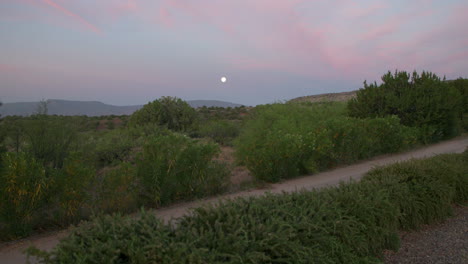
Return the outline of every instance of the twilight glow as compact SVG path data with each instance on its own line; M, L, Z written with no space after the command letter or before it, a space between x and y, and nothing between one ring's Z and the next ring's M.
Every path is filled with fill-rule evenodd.
M176 96L187 100L198 99L213 99L253 105L320 93L350 91L359 88L364 80L375 81L388 70L429 70L449 79L468 76L468 2L464 0L433 1L429 0L363 0L359 1L341 0L129 0L0 0L0 102L33 101L45 99L94 100L117 105L143 104L162 96ZM219 81L224 74L230 78L225 84Z

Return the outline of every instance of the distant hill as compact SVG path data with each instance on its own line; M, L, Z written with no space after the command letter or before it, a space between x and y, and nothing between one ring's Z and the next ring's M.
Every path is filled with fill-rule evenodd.
M120 106L110 105L96 101L73 101L65 100L52 99L47 100L48 114L53 115L64 115L68 116L75 115L99 116L106 115L129 115L142 107L144 105ZM4 103L0 108L0 116L6 116L14 115L27 116L36 113L38 108L39 102L20 102L16 103ZM210 106L223 107L236 107L242 105L227 102L211 100L194 100L192 101L186 101L194 108L203 106L212 107Z
M349 91L351 92L332 93L320 94L316 95L306 96L296 98L289 100L292 102L316 102L337 101L347 101L357 96L356 95L357 91Z
M230 107L235 108L233 107L238 107L242 106L241 104L237 104L228 102L213 100L191 100L187 101L187 103L194 108L203 107L201 106L214 107L223 107L225 108Z

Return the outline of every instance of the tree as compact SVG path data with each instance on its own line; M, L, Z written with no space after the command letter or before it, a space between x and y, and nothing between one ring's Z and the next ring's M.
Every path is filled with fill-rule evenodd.
M192 126L196 119L197 112L186 102L179 98L171 97L162 97L147 104L131 115L129 122L132 125L145 125L151 123L166 127L169 129L177 131L185 131Z
M436 75L430 72L423 72L419 75L416 71L411 74L403 71L395 71L394 75L390 72L382 76L383 83L379 85L375 83L369 85L364 81L364 88L359 90L356 97L349 102L348 107L348 111L351 116L363 118L370 117L382 117L390 115L394 115L398 116L404 125L419 128L421 133L420 138L423 142L429 142L438 140L456 135L459 131L459 119L461 108L461 98L458 90Z
M450 80L450 84L458 90L461 96L461 101L462 101L461 105L460 118L463 129L468 132L468 79L458 78L458 79L451 81Z
M35 114L40 115L47 115L48 113L48 107L49 101L42 99L38 104Z

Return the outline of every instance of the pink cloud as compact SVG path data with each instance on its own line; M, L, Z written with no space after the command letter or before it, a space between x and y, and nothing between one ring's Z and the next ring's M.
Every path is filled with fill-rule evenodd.
M344 12L346 17L353 17L357 19L362 19L378 12L384 9L390 8L388 7L390 6L386 3L381 2L368 6L360 6L358 3L354 2L350 2L348 3L352 6L347 8L346 8Z
M60 11L66 15L73 18L80 23L92 31L99 34L101 33L101 30L80 16L74 13L60 5L55 2L51 0L43 0L44 3Z
M464 5L453 4L454 8L446 18L440 10L433 10L425 0L408 3L404 8L391 1L381 1L368 3L346 0L333 1L279 0L234 0L230 1L174 0L101 0L84 13L95 21L109 24L119 17L129 15L145 30L163 30L174 31L207 30L199 35L204 37L208 46L211 40L228 44L226 50L230 55L218 59L241 70L261 70L280 71L309 76L337 76L352 77L364 72L387 70L392 67L403 66L412 68L421 65L430 58L432 62L456 54L465 54L468 33L466 29L468 8ZM63 7L58 0L42 0L42 2L70 17L94 32L101 32L97 27L74 12ZM420 24L429 21L428 15L434 13L440 23L425 27ZM442 48L455 50L445 53ZM154 28L154 22L160 26Z
M159 8L159 16L157 17L157 21L158 21L167 27L171 27L174 25L174 21L168 9L164 7L160 7L162 8Z
M0 64L0 71L3 72L7 72L16 70L16 67L12 65L4 64Z
M127 14L141 12L140 7L136 0L122 0L124 1L119 1L110 3L108 9L107 7L107 12L114 18L118 18L122 16Z

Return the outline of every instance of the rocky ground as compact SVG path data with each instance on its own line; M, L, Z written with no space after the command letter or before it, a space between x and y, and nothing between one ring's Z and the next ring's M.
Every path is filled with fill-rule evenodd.
M424 226L421 230L412 232L403 232L400 234L402 239L401 246L398 252L393 252L389 251L385 253L385 264L401 264L405 263L418 264L463 264L468 263L468 206L458 206L454 208L454 216L441 223L427 226Z

